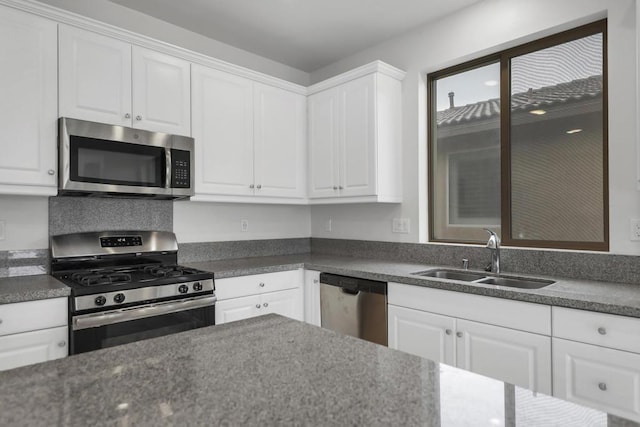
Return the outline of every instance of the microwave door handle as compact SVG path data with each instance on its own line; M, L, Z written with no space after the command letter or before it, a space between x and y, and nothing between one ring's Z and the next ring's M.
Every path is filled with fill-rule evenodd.
M165 148L166 164L166 169L165 188L170 189L171 187L171 181L172 165L171 148L166 147L168 148Z

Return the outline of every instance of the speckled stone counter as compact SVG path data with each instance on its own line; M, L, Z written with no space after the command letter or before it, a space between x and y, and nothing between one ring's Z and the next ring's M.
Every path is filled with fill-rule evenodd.
M392 425L413 426L516 425L520 426L571 425L614 426L635 425L601 412L517 388L500 382L276 315L270 315L233 323L200 329L97 351L0 373L0 426L103 426L215 425L234 426L273 425Z
M435 265L355 258L343 256L323 255L292 255L286 256L262 257L194 263L187 264L193 267L213 272L216 278L222 278L302 268L375 280L388 281L509 299L636 317L640 317L640 285L602 282L528 275L527 277L553 280L557 282L542 289L520 289L418 276L412 273L440 267ZM514 277L513 273L506 276Z
M52 298L61 297L67 297L70 293L70 288L65 285L51 276L44 274L36 275L10 277L0 278L0 304L14 303L19 302Z

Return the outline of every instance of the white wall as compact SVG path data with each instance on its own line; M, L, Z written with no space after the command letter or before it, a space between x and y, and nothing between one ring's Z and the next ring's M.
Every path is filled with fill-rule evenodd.
M438 21L344 59L311 74L312 84L376 59L380 59L406 71L407 75L403 83L403 139L404 203L392 207L371 205L315 206L311 208L312 237L347 238L372 240L426 242L427 205L426 170L427 161L426 144L426 74L453 65L586 23L604 17L608 18L609 124L610 233L611 253L640 254L640 242L632 242L629 237L630 218L640 218L640 194L637 189L636 108L636 13L634 0L485 0ZM407 235L391 234L391 220L393 216L410 218L412 231ZM325 231L326 219L332 218L332 232Z
M310 227L309 206L269 205L235 204L195 202L174 202L174 230L180 243L196 242L267 239L309 237L311 232ZM241 220L247 220L249 224L248 231L241 231Z
M309 81L309 74L294 68L198 34L126 7L104 0L38 0L41 2L88 17L140 34L238 65L289 81L303 85L307 85Z

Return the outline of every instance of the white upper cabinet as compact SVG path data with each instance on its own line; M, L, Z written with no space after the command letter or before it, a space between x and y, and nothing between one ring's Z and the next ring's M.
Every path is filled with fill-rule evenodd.
M256 186L256 195L265 196L292 197L300 198L305 196L306 172L306 152L305 148L306 136L306 97L281 89L259 83L254 83L254 179Z
M44 195L55 195L57 190L56 142L57 130L57 26L55 22L9 8L0 7L0 52L2 52L2 66L0 66L0 84L2 88L0 99L0 127L2 131L0 139L0 193L9 194Z
M290 199L297 203L303 202L305 187L305 96L257 82L229 73L193 64L192 76L193 134L196 141L196 200L229 201L259 201L285 203Z
M193 131L196 147L196 194L241 195L249 196L253 194L253 122L253 81L224 72L193 64L192 77Z
M60 91L59 106L60 116L138 128L153 131L185 135L190 135L190 64L186 61L146 49L140 48L119 40L60 24L59 33L59 81Z
M401 130L401 83L404 73L378 61L311 87L308 100L309 106L309 196L313 204L332 203L382 202L402 202L401 176L401 157L402 153Z
M134 127L148 130L181 135L191 135L190 126L190 112L191 108L190 91L190 63L180 59L150 50L133 46L132 55L133 61L133 106L135 115L133 122Z

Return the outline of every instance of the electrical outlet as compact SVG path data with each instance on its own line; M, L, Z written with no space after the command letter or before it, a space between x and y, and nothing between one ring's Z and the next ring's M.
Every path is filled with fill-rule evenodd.
M241 231L243 232L247 232L249 229L249 221L245 219L242 219L241 222Z
M640 241L640 219L633 219L631 220L630 233L630 240L635 241Z
M392 232L395 233L401 233L405 234L409 233L410 229L410 219L408 218L393 218L392 223Z
M332 230L332 220L330 217L325 223L325 231L327 232L331 232Z
M5 222L4 220L0 220L0 241L5 239Z

